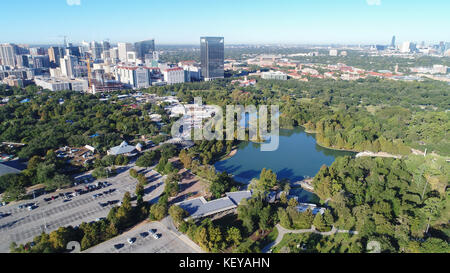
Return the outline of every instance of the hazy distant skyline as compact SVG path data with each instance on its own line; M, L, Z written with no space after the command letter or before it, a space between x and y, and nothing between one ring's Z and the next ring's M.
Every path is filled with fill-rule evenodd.
M448 14L450 7L450 0L440 0L417 1L411 0L292 0L168 0L164 1L142 0L15 0L2 3L3 12L0 21L3 26L0 30L0 43L61 44L65 34L71 42L110 40L114 43L122 41L132 42L154 38L157 44L199 44L200 36L223 36L227 44L389 44L393 35L397 37L397 45L404 41L429 42L450 41L450 18Z

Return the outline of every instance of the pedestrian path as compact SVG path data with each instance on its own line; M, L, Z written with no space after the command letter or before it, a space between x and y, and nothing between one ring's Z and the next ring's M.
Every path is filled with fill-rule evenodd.
M278 232L278 235L275 241L272 242L261 250L264 253L268 253L277 245L281 242L285 234L295 234L310 233L314 233L319 234L323 236L327 236L336 234L337 233L341 233L358 234L358 231L342 230L338 229L333 226L331 231L325 232L321 232L317 231L315 227L313 226L312 225L310 229L290 230L283 227L279 224L277 224L275 228L277 228Z

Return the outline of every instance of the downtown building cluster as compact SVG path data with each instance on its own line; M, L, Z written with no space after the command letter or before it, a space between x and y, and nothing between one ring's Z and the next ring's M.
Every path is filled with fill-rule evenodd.
M123 89L140 89L155 86L168 85L194 81L210 80L224 77L224 37L201 37L200 47L201 63L197 63L193 61L184 61L177 64L165 63L160 60L161 51L156 51L154 39L131 43L119 42L113 46L109 41L97 42L83 42L79 45L64 42L63 46L31 47L27 45L5 44L0 44L0 82L12 86L22 87L32 83L52 91L69 90L92 93L113 91Z

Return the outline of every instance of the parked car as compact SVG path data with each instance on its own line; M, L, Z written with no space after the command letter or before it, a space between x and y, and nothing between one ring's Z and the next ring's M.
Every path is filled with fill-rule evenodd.
M136 240L136 238L128 238L127 241L130 245L134 243Z
M158 239L162 236L160 234L156 234L156 233L152 235L154 239Z
M117 250L122 248L124 245L125 244L118 244L114 245L115 249L117 249Z

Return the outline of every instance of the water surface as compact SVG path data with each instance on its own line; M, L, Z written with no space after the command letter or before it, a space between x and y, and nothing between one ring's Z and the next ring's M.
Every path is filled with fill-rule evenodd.
M218 171L225 171L234 175L239 182L248 183L254 178L258 178L260 173L263 168L272 169L277 175L278 179L287 178L292 182L302 180L308 177L314 177L323 165L331 166L337 156L354 155L352 152L338 151L327 149L317 145L313 134L306 133L303 128L297 128L293 130L280 129L279 147L276 151L266 152L260 151L260 144L248 142L244 142L239 145L237 154L231 158L216 163L215 166Z

